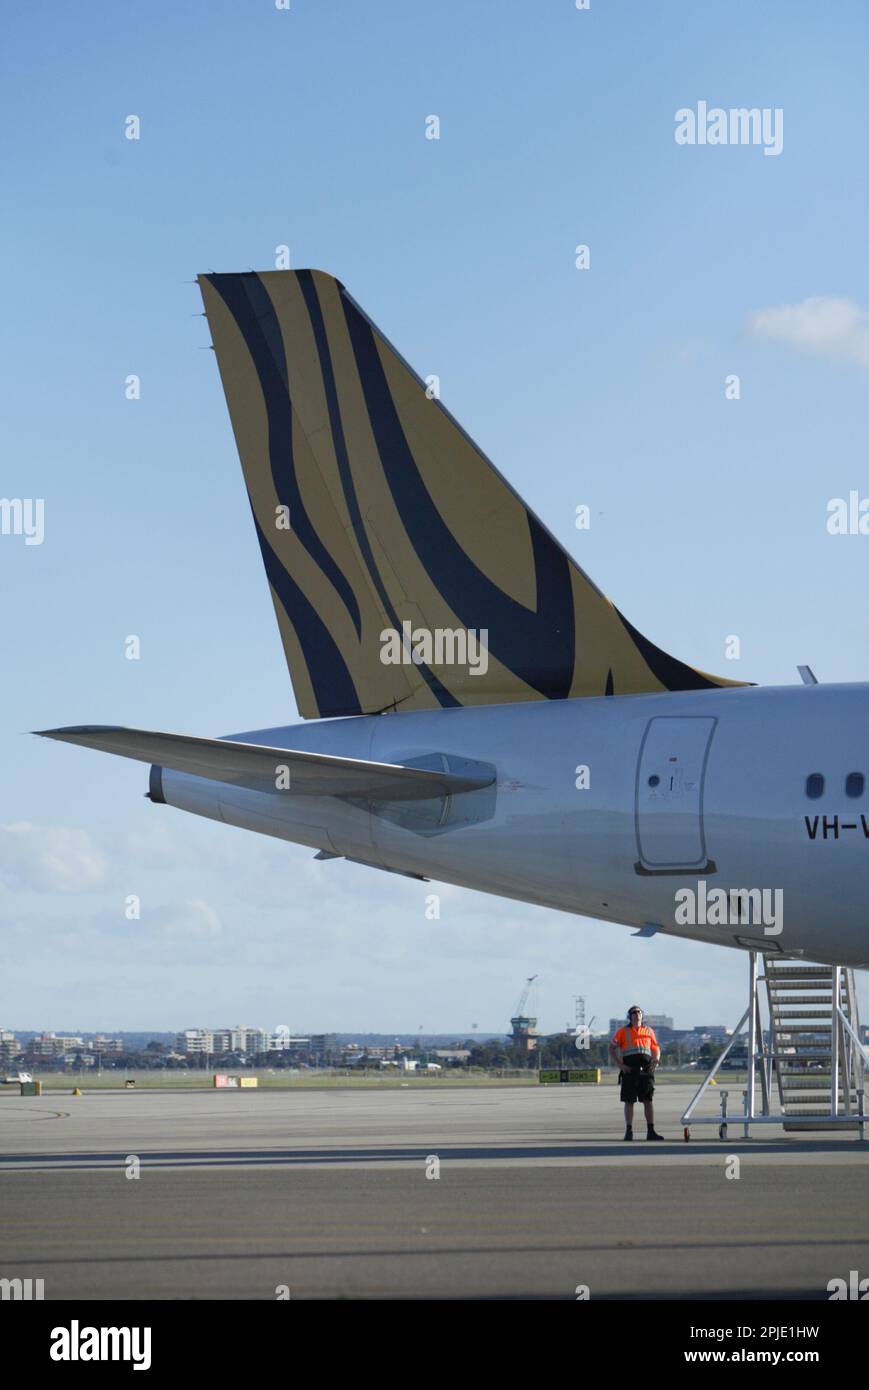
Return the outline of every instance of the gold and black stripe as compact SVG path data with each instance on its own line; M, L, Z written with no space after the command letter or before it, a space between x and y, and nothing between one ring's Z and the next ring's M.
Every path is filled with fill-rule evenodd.
M201 275L201 288L297 703L304 717L724 686L742 684L706 675L666 654L636 631L573 561L438 401L427 398L424 385L336 279L318 270ZM383 664L380 634L409 621L414 628L487 631L488 667L484 674L448 664ZM276 525L277 508L289 508L290 529Z

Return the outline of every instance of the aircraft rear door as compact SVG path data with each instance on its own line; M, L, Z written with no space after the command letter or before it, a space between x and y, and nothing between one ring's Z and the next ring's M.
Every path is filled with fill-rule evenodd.
M659 716L649 721L639 753L636 788L636 827L639 861L634 865L638 874L672 874L686 871L715 872L715 865L707 858L703 819L703 786L709 750L717 720L712 717Z

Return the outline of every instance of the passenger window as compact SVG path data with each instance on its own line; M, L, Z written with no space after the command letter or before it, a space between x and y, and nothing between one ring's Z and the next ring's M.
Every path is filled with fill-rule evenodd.
M811 799L816 799L822 797L824 790L825 780L822 774L814 773L808 776L806 780L806 795Z
M847 775L845 784L846 796L853 798L861 797L864 793L865 779L863 774L858 772L852 772Z

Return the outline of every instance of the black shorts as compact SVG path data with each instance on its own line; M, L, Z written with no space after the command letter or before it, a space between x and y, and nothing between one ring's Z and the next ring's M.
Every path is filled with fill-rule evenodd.
M655 1088L654 1078L650 1071L638 1069L632 1069L620 1075L620 1098L623 1103L633 1104L638 1101L647 1102L652 1100Z

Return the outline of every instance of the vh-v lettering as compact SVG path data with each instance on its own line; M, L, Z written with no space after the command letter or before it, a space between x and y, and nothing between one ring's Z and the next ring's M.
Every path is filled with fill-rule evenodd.
M839 840L842 833L851 831L861 832L864 839L869 839L869 821L865 813L861 813L858 821L840 819L838 813L831 816L824 815L804 816L805 827L809 840Z

